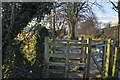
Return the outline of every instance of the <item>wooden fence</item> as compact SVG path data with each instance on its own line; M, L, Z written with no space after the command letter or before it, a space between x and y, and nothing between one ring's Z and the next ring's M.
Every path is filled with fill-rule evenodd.
M108 41L93 40L89 38L86 40L83 39L83 38L80 40L55 40L55 42L54 42L47 37L45 37L45 50L44 57L45 73L46 71L45 77L49 78L50 73L64 73L65 77L65 78L69 78L69 74L74 73L82 73L84 78L86 79L89 78L91 59L92 58L97 67L97 68L102 76L106 76L106 77L111 75L114 76L116 67L115 65L116 63L116 57L117 53L114 49L114 46L110 38ZM102 54L101 52L102 57L102 61L101 59L102 65L97 61L96 56L100 55L100 53L98 54L93 54L92 52L92 48L96 48L97 47L102 48ZM75 70L74 69L75 66L78 66L83 67L83 71ZM115 56L113 61L113 55ZM113 72L112 69L112 65L113 67ZM106 62L106 66L105 68L105 64ZM113 64L114 61L114 66ZM115 51L115 55L114 53Z

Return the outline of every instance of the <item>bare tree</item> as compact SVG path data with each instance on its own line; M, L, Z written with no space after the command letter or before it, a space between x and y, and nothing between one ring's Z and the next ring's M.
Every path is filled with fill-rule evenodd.
M68 22L70 26L70 30L72 38L73 39L75 39L75 31L77 26L75 25L77 25L79 21L90 19L91 20L95 19L96 17L92 10L93 5L98 5L96 6L101 7L101 5L100 5L95 2L90 2L86 1L88 2L76 2L78 3L74 2L71 2L59 3L62 4L58 10L57 9L57 14L58 12L59 16L63 18L67 21L68 21Z
M117 12L118 12L118 25L119 23L118 28L118 48L119 46L119 33L120 21L120 0L118 0L118 5L115 5L115 3L109 0L112 5L113 5L113 9Z
M79 36L80 35L82 34L83 35L91 35L95 34L96 29L97 29L95 24L98 23L93 21L95 20L89 20L89 19L85 21L79 23L79 25L81 26L77 27L78 32L77 30ZM80 32L79 33L79 31L80 31Z

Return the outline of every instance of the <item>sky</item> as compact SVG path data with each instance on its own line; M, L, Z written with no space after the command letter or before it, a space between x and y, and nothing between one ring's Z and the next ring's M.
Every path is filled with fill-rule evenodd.
M93 6L93 11L96 15L99 22L106 23L112 22L113 23L117 23L118 21L118 14L113 8L112 10L113 6L110 2L107 1L109 0L104 1L106 0L98 0L98 3L103 6L102 9L102 10L95 6ZM114 2L117 6L117 0L112 0L112 2ZM102 26L103 28L105 27L103 26ZM93 1L94 1L95 0L93 0Z
M118 22L118 14L115 10L111 9L113 8L113 5L109 2L108 1L104 2L103 3L102 1L98 3L100 4L104 7L103 8L102 7L103 11L96 7L93 8L93 10L95 13L99 21L102 22L106 23L109 22ZM114 1L118 1L117 0L113 0L113 2L116 3ZM117 3L116 4L117 6Z

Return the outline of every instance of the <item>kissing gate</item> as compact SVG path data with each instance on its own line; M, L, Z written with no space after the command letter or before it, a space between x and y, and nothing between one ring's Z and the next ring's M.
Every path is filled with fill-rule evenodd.
M44 63L45 77L48 78L50 77L50 74L56 74L60 73L64 74L65 79L66 78L69 78L69 76L72 72L73 73L83 74L83 78L89 78L89 75L92 62L96 64L97 68L102 76L104 77L111 76L115 76L116 67L117 49L118 48L115 48L113 44L113 40L109 39L108 41L94 40L93 40L90 38L89 38L86 40L83 39L83 36L81 40L55 40L54 42L47 37L45 37L45 48L44 59ZM98 54L94 54L94 50L92 50L97 48L100 49ZM82 67L83 70L75 70L76 65L78 67ZM98 57L102 59L98 61L97 59Z

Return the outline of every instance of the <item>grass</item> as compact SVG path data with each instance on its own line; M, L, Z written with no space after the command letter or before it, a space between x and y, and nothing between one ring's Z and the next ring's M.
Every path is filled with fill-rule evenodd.
M95 54L99 54L99 51L93 50L92 49L92 53Z

